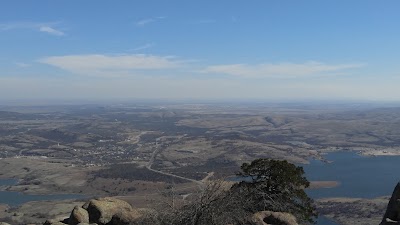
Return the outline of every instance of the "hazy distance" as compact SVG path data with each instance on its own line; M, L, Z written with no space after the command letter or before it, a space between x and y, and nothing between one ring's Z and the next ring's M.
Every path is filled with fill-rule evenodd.
M308 100L352 100L395 101L400 100L398 88L400 68L397 59L400 53L399 39L400 31L396 29L400 16L397 10L400 5L399 1L387 1L383 4L376 1L336 1L332 2L312 1L303 2L293 1L254 1L250 2L214 1L207 0L197 2L175 1L123 1L119 2L79 1L2 1L0 9L0 99L118 99L122 98L159 99L227 99Z

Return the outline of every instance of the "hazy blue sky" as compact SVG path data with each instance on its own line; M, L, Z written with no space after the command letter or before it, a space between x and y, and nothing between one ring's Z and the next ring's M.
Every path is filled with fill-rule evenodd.
M313 99L400 100L400 1L394 0L377 1L361 0L303 0L271 0L255 1L213 0L183 1L165 0L153 1L149 0L137 1L63 0L53 1L0 0L0 99L29 98L150 98L239 99L251 98L284 100Z

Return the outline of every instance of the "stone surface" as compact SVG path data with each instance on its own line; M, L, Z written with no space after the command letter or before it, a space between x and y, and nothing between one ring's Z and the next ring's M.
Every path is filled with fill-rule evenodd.
M140 217L141 215L137 210L132 208L130 204L124 201L113 198L108 197L104 198L95 199L91 200L82 207L86 209L89 214L89 219L90 223L96 223L101 225L110 224L108 225L117 224L126 224Z
M57 220L53 220L49 219L51 220L46 220L44 224L42 225L64 225L66 224L62 222Z
M71 213L70 218L69 216L68 224L71 225L76 225L80 223L83 223L88 224L89 222L89 215L87 211L81 207L77 206L76 206Z
M277 212L267 211L260 211L262 212L258 212L253 215L252 220L256 225L298 225L296 218L292 215L288 213Z
M56 220L47 220L43 225L67 225L65 224L74 225L126 225L131 224L143 215L143 212L138 209L132 208L130 204L124 201L109 197L103 198L93 199L85 203L82 207L76 206L71 213L69 218L62 221Z
M0 225L11 225L9 224L4 222L0 222Z

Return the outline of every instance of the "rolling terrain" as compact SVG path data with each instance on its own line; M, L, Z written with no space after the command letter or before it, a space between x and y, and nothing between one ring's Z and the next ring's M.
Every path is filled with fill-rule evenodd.
M334 151L354 151L366 155L400 155L400 108L363 105L330 105L326 106L287 104L153 104L73 105L35 107L31 106L0 106L0 178L15 178L20 180L17 185L0 188L4 190L38 194L71 193L89 196L117 196L132 203L136 206L147 206L166 198L165 194L173 188L183 199L201 187L206 180L233 176L242 163L258 158L284 159L297 164L306 164L312 159L326 161L324 154ZM16 209L5 209L1 215L11 221ZM337 207L331 213L325 202L320 202L321 211L325 214L338 213ZM324 181L317 181L314 186L324 186ZM378 211L373 215L380 215Z

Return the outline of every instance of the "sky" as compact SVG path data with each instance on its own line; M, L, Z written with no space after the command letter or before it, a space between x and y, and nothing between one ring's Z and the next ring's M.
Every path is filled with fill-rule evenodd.
M255 0L251 1L231 0L158 0L107 0L39 0L35 1L17 0L0 0L0 99L6 100L21 99L222 99L309 100L341 100L400 101L400 62L400 1L394 0L377 1L363 0L303 0Z

